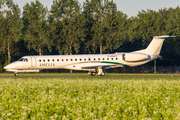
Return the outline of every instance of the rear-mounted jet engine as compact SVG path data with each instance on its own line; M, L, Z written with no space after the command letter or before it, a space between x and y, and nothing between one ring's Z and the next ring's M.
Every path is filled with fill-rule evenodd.
M139 53L125 53L122 55L122 59L127 62L135 62L144 60L148 59L148 55Z

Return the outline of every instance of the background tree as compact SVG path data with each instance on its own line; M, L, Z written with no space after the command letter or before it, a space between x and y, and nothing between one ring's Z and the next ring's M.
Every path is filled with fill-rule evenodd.
M117 11L116 5L111 1L111 2L107 3L109 4L107 10L106 15L104 19L104 23L105 29L103 44L102 48L102 52L108 52L108 53L113 51L114 50L115 50L121 46L124 41L126 41L126 37L127 31L126 27L127 23L127 17L124 13Z
M94 18L94 16L93 12L92 12L94 8L92 6L91 1L87 0L85 1L87 2L83 2L83 11L82 15L83 13L85 17L84 20L86 21L85 24L86 32L85 30L86 38L85 36L85 41L80 44L82 44L81 47L82 54L84 54L84 52L86 52L90 54L91 53L96 50L95 47L92 46L93 42L92 44L93 35L92 33L92 29L94 22L95 22L93 16Z
M9 65L11 58L11 49L14 44L19 41L21 34L21 30L23 26L20 16L21 14L21 12L18 6L19 5L15 5L12 0L5 0L0 2L1 4L0 6L2 10L4 6L4 10L0 12L1 16L0 14L1 20L0 19L1 31L1 35L0 39L1 45L0 47L1 51L6 52L7 50L8 55L7 60Z
M62 18L61 13L62 15L61 11L62 12L60 8L61 6L61 2L56 0L53 1L53 6L52 4L49 17L50 28L51 26L52 31L50 32L51 36L50 38L52 38L53 42L53 48L54 46L57 51L58 49L59 54L62 54L63 53L62 46L62 36L61 38L62 34L61 35L62 27Z
M117 9L116 5L112 0L111 2L107 0L101 0L95 1L97 0L91 0L91 3L88 5L92 7L91 8L92 14L94 21L92 28L92 44L94 52L98 47L100 50L100 54L101 54L106 51L106 52L110 50L111 52L113 48L114 49L115 49L119 47L119 43L117 43L119 39L118 36L117 31L118 31L117 27L118 28L116 19L117 15Z
M180 35L180 21L179 23L180 17L180 10L179 5L178 7L174 9L175 8L168 8L170 9L165 8L160 10L159 11L158 13L162 16L161 19L163 19L164 23L160 28L159 30L161 31L165 31L166 34L171 35L175 35L176 37L177 38L172 38L168 40L165 41L162 50L160 62L159 64L167 66L170 64L173 65L180 65L179 61L180 57L180 51L179 47L180 43L179 39Z
M24 6L23 17L23 23L25 27L23 28L24 34L24 39L27 44L28 49L33 49L40 53L39 54L39 55L43 55L42 54L44 50L43 48L48 48L50 51L52 46L52 41L50 41L49 36L49 32L48 32L50 28L49 24L47 23L48 21L47 19L48 11L47 7L45 7L37 0L35 2L31 2L30 6L28 3Z
M58 49L60 54L64 53L65 54L72 54L73 50L76 53L80 52L79 51L81 41L84 41L85 36L84 31L85 27L84 23L87 22L84 20L84 16L80 13L80 9L81 11L79 4L76 0L57 0L53 1L53 4L51 8L51 15L54 19L56 23L59 23L58 27L56 27L57 32L56 36L55 43L57 43L57 49Z
M103 0L91 0L91 9L93 10L91 10L94 21L92 28L92 45L94 49L93 50L95 54L95 49L96 51L99 47L99 53L102 54L102 48L104 37L105 30L104 21L106 11L106 7L105 5L107 4L105 0L103 3Z

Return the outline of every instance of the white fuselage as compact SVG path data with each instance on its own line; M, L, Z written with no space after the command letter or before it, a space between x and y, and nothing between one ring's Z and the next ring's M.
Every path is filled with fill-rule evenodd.
M175 36L170 36L166 35L164 36L154 36L153 39L149 45L146 49L136 51L128 53L124 53L106 54L102 54L74 55L55 55L35 56L25 56L21 58L21 59L6 66L3 68L7 71L16 72L14 73L23 72L38 72L43 69L62 69L81 70L88 71L92 75L96 75L93 73L98 73L98 74L103 76L104 74L103 70L111 68L122 67L129 67L138 66L146 63L159 57L160 52L165 38L170 38Z
M122 59L122 55L125 53L118 53L114 54L96 54L90 55L92 54L84 55L53 55L35 56L26 56L22 57L24 60L17 61L10 64L5 67L6 70L8 71L17 72L21 70L27 70L21 72L26 72L28 69L30 73L31 72L30 70L34 70L41 69L39 70L46 69L62 69L60 68L67 69L78 70L91 71L95 72L95 69L92 68L95 68L97 66L105 66L113 68L118 67L129 67L141 65L146 63L150 61L151 59L152 61L151 56L145 60L133 62L129 61L127 62ZM36 72L34 71L32 71L32 72ZM26 62L25 60L26 58Z

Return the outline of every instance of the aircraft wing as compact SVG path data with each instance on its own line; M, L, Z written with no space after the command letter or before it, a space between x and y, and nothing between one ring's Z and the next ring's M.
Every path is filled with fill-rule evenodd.
M109 67L111 65L99 65L95 66L85 66L80 68L85 69L94 69L99 67L106 68L104 67Z
M120 64L116 65L103 65L89 66L80 67L83 69L94 69L98 68L107 69L118 67L124 66L126 65Z

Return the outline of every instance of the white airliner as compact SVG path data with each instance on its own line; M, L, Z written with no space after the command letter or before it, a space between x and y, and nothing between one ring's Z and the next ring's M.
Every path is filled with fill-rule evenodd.
M101 54L73 55L54 55L34 56L25 56L14 62L4 67L5 70L6 68L6 71L14 72L16 77L18 73L27 72L39 72L43 69L57 69L61 68L65 69L78 70L89 71L88 75L90 73L93 77L97 73L102 76L104 76L105 75L104 70L107 69L119 67L129 67L138 66L144 64L157 58L158 58L165 38L175 37L173 36L166 35L164 36L155 36L147 48L142 50L132 52L128 53L124 52L111 54Z

